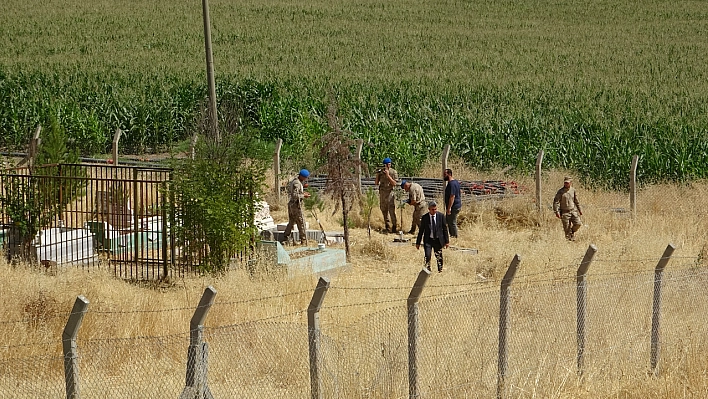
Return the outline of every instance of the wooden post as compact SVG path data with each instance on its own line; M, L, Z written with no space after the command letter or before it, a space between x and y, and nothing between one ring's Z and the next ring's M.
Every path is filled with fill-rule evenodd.
M322 381L320 373L320 335L319 312L330 284L328 279L321 277L319 280L308 308L308 335L309 351L311 390L311 399L322 399Z
M276 195L277 200L280 201L280 176L281 172L280 167L280 152L282 145L283 141L280 137L276 142L275 151L274 150L273 161L274 185L274 191Z
M587 283L586 278L589 267L597 251L597 247L593 244L590 244L582 261L577 271L576 277L577 297L577 374L582 375L584 371L584 358L586 330L587 310Z
M536 202L537 210L540 214L542 211L542 205L541 182L541 170L544 153L544 151L540 150L537 156L535 172L536 188Z
M218 118L216 96L213 58L211 38L211 34L209 10L208 0L202 0L205 47L207 76L209 93L209 115L210 125L213 139L220 143L220 134L218 128Z
M660 358L660 325L661 291L663 272L675 249L674 244L668 244L664 252L655 269L654 280L653 308L652 315L651 348L650 360L652 373L656 376L658 373L658 365Z
M185 387L178 399L214 399L208 386L207 370L208 362L208 345L204 340L203 334L204 324L208 312L213 304L215 296L217 292L212 286L208 286L205 290L195 311L190 321L190 344L188 348L188 354Z
M520 255L516 254L501 282L500 297L499 337L498 354L498 371L497 398L503 398L505 390L505 379L507 375L508 357L508 336L510 313L510 287L521 260Z
M445 170L448 168L448 160L450 149L450 145L446 144L443 150L441 158L442 169L442 173L441 177L444 177ZM447 184L447 182L443 180L443 193L446 188ZM447 207L447 204L445 204L445 207Z
M117 128L114 134L113 140L112 143L112 162L113 166L117 166L118 164L118 151L119 141L122 135L122 132L120 128Z
M631 167L630 172L630 208L633 218L637 217L636 216L636 205L637 187L636 189L637 176L638 156L634 155L632 159Z
M76 339L85 314L87 310L89 302L84 296L78 296L75 302L68 320L62 335L62 341L64 360L66 391L67 399L80 399L79 386L79 373L77 360L78 354Z
M417 357L418 339L420 335L419 314L418 302L431 271L424 267L420 272L409 295L407 302L408 324L408 347L409 399L419 398Z
M356 162L357 175L357 179L358 189L361 194L362 191L362 186L361 182L362 176L362 164L361 157L363 146L363 139L357 139L356 142L357 143L356 156L357 164Z

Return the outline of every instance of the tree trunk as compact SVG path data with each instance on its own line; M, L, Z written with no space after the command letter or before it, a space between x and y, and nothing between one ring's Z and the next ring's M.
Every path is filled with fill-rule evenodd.
M349 263L350 261L349 232L348 229L348 211L346 205L346 197L344 193L342 193L341 196L342 212L343 216L343 220L344 236L345 246L346 262Z

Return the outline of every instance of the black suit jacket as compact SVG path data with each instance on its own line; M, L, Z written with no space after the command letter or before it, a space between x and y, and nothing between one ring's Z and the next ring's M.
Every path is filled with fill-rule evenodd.
M422 238L425 243L434 243L432 238L430 238L431 228L435 231L441 247L442 247L449 243L449 235L445 223L445 215L439 212L436 212L435 221L435 226L431 226L430 213L426 213L422 216L419 230L416 241L416 245L420 245Z

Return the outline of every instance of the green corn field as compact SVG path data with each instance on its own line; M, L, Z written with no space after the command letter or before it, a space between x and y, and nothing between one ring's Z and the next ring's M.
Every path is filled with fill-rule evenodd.
M364 159L372 168L388 155L403 174L414 174L427 158L438 158L445 143L470 165L482 169L510 166L522 171L531 171L539 150L545 150L544 166L574 169L589 182L624 189L631 158L638 154L640 182L679 181L708 177L708 7L702 2L645 1L587 2L413 0L397 2L369 0L359 2L314 0L210 1L218 98L221 112L236 112L255 137L269 142L284 139L283 155L293 167L318 165L318 139L327 131L326 114L329 93L336 93L343 127L366 142ZM107 153L115 128L124 130L121 152L165 151L191 136L205 105L206 92L201 2L178 0L111 2L16 0L5 0L0 7L0 146L10 149L24 148L36 125L55 117L84 154Z

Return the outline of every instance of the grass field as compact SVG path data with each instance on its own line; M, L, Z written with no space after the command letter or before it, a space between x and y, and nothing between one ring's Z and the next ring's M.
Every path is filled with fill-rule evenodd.
M375 165L385 156L393 156L402 172L416 173L430 154L438 152L446 142L471 166L485 169L510 165L524 171L532 167L537 150L545 149L547 166L574 169L595 183L624 188L627 165L633 154L640 155L640 180L647 182L707 177L708 154L708 102L706 8L702 2L490 2L421 1L303 2L210 2L218 91L223 113L234 103L255 136L270 142L284 138L284 154L293 168L318 165L317 140L326 129L327 94L332 86L338 94L343 126L372 145L364 149L364 159ZM85 153L106 152L115 127L124 129L123 151L161 151L190 136L206 94L200 2L48 2L8 0L0 10L0 146L23 146L36 125L55 113Z

